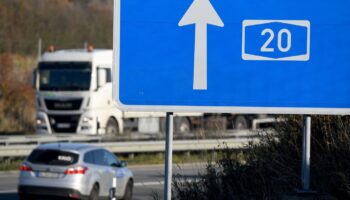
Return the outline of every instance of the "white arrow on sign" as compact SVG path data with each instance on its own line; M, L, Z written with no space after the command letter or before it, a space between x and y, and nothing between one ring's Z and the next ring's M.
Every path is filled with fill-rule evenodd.
M195 24L195 42L194 65L194 75L193 90L207 90L207 25L209 24L221 27L225 25L224 24L212 5L209 0L194 0L193 2L187 11L178 24L180 26L184 26L188 25Z

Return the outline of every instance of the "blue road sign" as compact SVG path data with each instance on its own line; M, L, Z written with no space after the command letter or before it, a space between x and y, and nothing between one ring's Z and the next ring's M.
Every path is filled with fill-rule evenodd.
M350 114L350 0L325 1L313 0L187 0L115 0L114 35L115 59L114 98L123 110L154 111L189 111L212 112L268 113L303 114Z

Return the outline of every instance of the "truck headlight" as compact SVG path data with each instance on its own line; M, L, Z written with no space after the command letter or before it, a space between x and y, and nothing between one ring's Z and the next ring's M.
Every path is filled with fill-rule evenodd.
M36 125L38 129L47 129L47 127L45 119L39 116L37 116L36 121Z
M41 118L37 118L36 121L36 125L39 126L43 126L45 124L44 120L40 119Z
M85 123L90 123L94 120L93 119L92 117L83 117L83 118L82 122Z

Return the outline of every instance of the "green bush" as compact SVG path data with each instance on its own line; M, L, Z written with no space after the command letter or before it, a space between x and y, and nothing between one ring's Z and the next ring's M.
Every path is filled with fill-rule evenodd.
M276 133L272 134L262 134L260 142L255 144L250 143L242 153L228 148L219 151L219 157L218 161L208 163L205 173L200 174L196 181L191 180L183 181L183 178L179 175L174 178L173 196L177 199L211 199L222 200L243 199L278 199L281 194L294 191L301 188L300 176L301 172L302 138L302 118L297 116L289 116L286 121L278 124L274 128ZM338 116L312 116L312 123L311 162L311 188L319 192L329 193L336 198L341 199L350 199L350 188L349 184L350 172L350 118Z

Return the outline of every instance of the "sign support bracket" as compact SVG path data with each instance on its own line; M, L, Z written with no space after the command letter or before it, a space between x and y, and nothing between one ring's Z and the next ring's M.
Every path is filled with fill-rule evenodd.
M164 200L171 200L171 195L172 175L172 162L173 142L173 113L171 112L167 112L166 115L166 140L165 159L165 170L164 193Z

